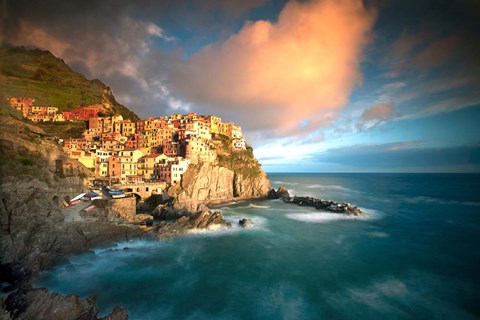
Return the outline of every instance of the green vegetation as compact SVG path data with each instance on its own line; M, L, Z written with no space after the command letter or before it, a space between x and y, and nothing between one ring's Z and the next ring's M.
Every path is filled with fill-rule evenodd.
M232 140L226 136L220 135L216 140L221 142L218 146L217 151L218 155L217 159L218 165L229 169L233 171L237 174L243 175L245 177L254 177L258 176L261 172L260 164L258 162L255 158L253 153L253 149L249 147L245 150L234 150L232 144Z
M0 117L10 117L14 118L23 122L30 122L25 118L23 117L22 113L13 108L10 107L6 105L0 105Z
M3 105L8 97L30 97L36 99L35 105L58 107L60 112L69 110L80 105L92 105L104 102L110 103L113 109L108 111L113 114L120 114L126 119L137 120L138 116L116 101L111 92L110 88L97 79L89 80L79 73L74 71L62 60L56 57L48 51L43 51L38 49L28 50L22 47L0 48L0 96Z
M21 152L17 152L11 148L7 146L2 146L0 149L0 171L3 176L17 176L23 174L37 176L39 171L44 167L46 161L39 153L26 150L22 150Z
M40 122L35 124L49 134L57 137L62 139L75 138L82 138L83 131L87 129L87 121L74 122L67 121L63 122Z

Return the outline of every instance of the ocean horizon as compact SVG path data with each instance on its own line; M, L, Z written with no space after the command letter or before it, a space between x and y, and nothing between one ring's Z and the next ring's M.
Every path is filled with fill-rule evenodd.
M351 203L366 212L366 216L354 217L284 203L279 200L248 200L223 204L211 208L220 211L234 227L224 231L198 232L170 240L135 240L97 249L71 258L69 262L41 274L35 285L64 294L72 293L84 297L95 295L102 314L108 313L116 304L127 308L131 319L418 319L478 319L480 315L478 303L480 250L476 247L480 230L480 174L432 173L283 173L269 172L268 176L274 188L285 186L292 195L313 197ZM238 227L238 219L249 218L255 224L250 230Z

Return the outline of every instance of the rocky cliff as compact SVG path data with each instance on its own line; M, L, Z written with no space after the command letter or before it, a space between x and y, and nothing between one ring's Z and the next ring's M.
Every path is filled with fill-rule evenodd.
M243 199L266 198L270 189L270 183L267 176L254 156L252 148L248 146L246 149L242 150L235 149L231 139L223 135L217 135L212 139L210 147L214 152L215 156L212 161L198 163L189 165L188 170L183 174L181 182L171 187L169 191L169 195L175 198L173 205L174 209L186 210L190 212L197 212L205 209L205 205L225 202L237 199Z
M66 260L70 255L80 253L96 246L107 245L116 241L124 241L134 237L144 236L143 232L135 227L127 225L118 225L106 222L66 222L60 207L62 203L83 190L85 179L91 172L78 163L67 159L53 138L43 137L40 129L30 125L26 128L23 124L4 117L0 117L0 283L8 282L12 285L7 290L11 290L20 286L24 289L24 283L40 271L48 269L56 263ZM32 292L23 289L12 294L13 298L7 299L7 307L15 319L31 319L33 314L40 319L66 319L71 318L98 319L93 300L84 301L74 297L63 297L39 290ZM124 319L127 313L118 311L109 319ZM3 303L0 307L0 315L4 314ZM72 169L61 172L65 165ZM60 316L54 316L61 308ZM61 315L72 315L66 318Z
M176 198L173 204L175 209L183 209L192 212L200 211L205 205L219 203L239 199L266 198L270 189L270 183L266 175L262 170L257 175L249 176L237 173L227 168L219 166L214 163L205 163L197 165L191 165L183 176L181 182L175 185L169 190L169 194Z

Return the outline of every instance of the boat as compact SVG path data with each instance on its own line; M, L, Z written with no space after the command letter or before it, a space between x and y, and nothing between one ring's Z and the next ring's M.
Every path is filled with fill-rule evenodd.
M103 193L112 198L123 198L126 196L124 191L122 190L113 188L109 186L105 187L104 186Z

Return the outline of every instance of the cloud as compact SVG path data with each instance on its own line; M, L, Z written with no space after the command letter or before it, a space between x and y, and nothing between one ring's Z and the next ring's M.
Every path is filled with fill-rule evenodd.
M328 0L303 2L292 1L286 4L280 14L277 22L273 22L261 20L245 24L243 28L224 42L207 46L202 50L174 66L169 82L175 93L188 100L202 103L205 108L235 118L247 128L263 128L275 130L275 134L286 135L303 128L302 124L308 123L306 129L313 129L325 124L326 115L345 106L353 89L362 82L362 75L359 69L363 50L370 40L370 33L375 17L374 13L366 10L361 1L339 1Z
M388 103L382 103L375 105L368 109L364 111L361 117L363 121L376 120L384 120L388 119L392 117L394 113L394 109L392 105Z
M339 165L350 166L350 171L406 172L480 172L480 144L470 145L446 147L428 147L423 143L416 141L404 141L382 144L366 144L330 149L325 152L317 154L311 160L312 162L334 165ZM324 168L328 168L328 165L324 165Z
M361 115L355 126L356 130L366 130L375 127L380 124L388 121L393 119L396 115L394 107L391 103L380 103L372 106L364 111Z
M265 0L237 0L227 1L179 0L174 2L141 0L134 3L123 0L106 0L101 2L90 0L74 0L70 1L48 0L43 1L33 0L4 0L0 28L0 42L12 45L21 45L49 50L55 55L63 59L71 66L89 78L98 78L110 86L119 101L143 117L167 114L174 111L188 111L190 104L174 95L165 83L165 76L170 64L177 57L173 54L159 50L159 46L178 47L180 39L167 30L181 31L195 29L195 38L202 38L202 32L211 36L212 28L222 30L225 24L234 24L249 10L262 4ZM224 24L219 26L211 21L212 13ZM193 12L188 8L194 8Z

